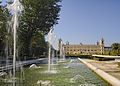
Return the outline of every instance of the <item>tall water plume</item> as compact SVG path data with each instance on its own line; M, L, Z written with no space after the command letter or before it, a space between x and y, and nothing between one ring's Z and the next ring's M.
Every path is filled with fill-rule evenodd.
M18 18L21 13L23 9L23 7L19 0L14 0L12 4L7 4L7 7L9 11L10 11L12 15L13 24L12 28L13 26L13 44L14 42L13 47L13 79L15 79L16 73L15 75L16 69L16 52L17 54L16 49L16 43L17 33L17 29L19 24L18 21L19 23ZM15 84L12 85L15 86Z

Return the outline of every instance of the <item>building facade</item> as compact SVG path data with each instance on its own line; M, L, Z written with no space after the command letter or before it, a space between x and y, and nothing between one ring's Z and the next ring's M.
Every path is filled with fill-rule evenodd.
M96 46L95 44L91 45L87 44L89 45L85 45L81 43L79 44L69 44L69 42L67 42L67 43L63 45L65 54L66 56L73 55L73 56L76 55L88 55L99 54L103 54L104 52L104 40L102 39L98 42L97 42Z

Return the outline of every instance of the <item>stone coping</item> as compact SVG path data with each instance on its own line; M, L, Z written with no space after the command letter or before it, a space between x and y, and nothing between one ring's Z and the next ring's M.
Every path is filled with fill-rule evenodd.
M120 56L116 56L104 55L93 55L91 56L102 58L119 58L120 60Z
M119 80L116 78L107 73L100 69L94 66L89 63L88 63L85 61L79 58L78 59L82 62L92 70L100 76L109 83L113 86L120 86L120 80Z

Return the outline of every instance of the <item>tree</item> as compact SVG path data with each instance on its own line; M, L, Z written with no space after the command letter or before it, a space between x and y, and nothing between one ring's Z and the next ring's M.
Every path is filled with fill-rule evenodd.
M20 27L18 31L19 37L18 35L19 39L19 44L20 42L19 46L20 52L21 50L20 55L22 56L26 55L27 56L32 56L32 51L34 44L33 38L34 39L40 40L36 38L37 36L42 35L44 38L44 34L45 36L53 26L54 25L58 23L57 19L58 21L59 17L58 19L59 16L60 6L58 3L62 0L23 0L22 3L24 7L24 11L21 18L20 19ZM37 46L41 47L42 45L37 43ZM43 43L44 45L44 40L43 39Z
M120 55L120 43L114 43L111 45L112 49L112 54L115 55Z
M4 54L5 43L6 33L6 18L4 8L3 6L0 6L0 55L3 56Z
M11 14L10 16L8 9L7 10L6 6L2 6L1 4L0 9L0 55L6 57L9 55L7 54L11 52L9 52L10 47L12 47L12 34L10 33L11 29L10 24L10 20L11 16L10 18Z
M42 35L41 33L37 33L35 36L32 37L32 44L31 45L32 45L32 54L33 56L42 57L43 55L45 55L45 52L47 51L47 45L44 38L44 35ZM41 55L42 55L42 56Z

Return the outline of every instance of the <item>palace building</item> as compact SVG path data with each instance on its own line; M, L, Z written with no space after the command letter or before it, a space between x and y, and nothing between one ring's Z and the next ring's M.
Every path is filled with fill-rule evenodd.
M100 41L95 44L91 45L92 44L86 44L88 45L84 44L80 43L81 44L69 44L69 42L68 42L65 44L63 44L64 51L66 56L69 55L67 56L71 55L75 56L73 55L88 55L99 54L103 54L104 52L104 41L103 37Z

